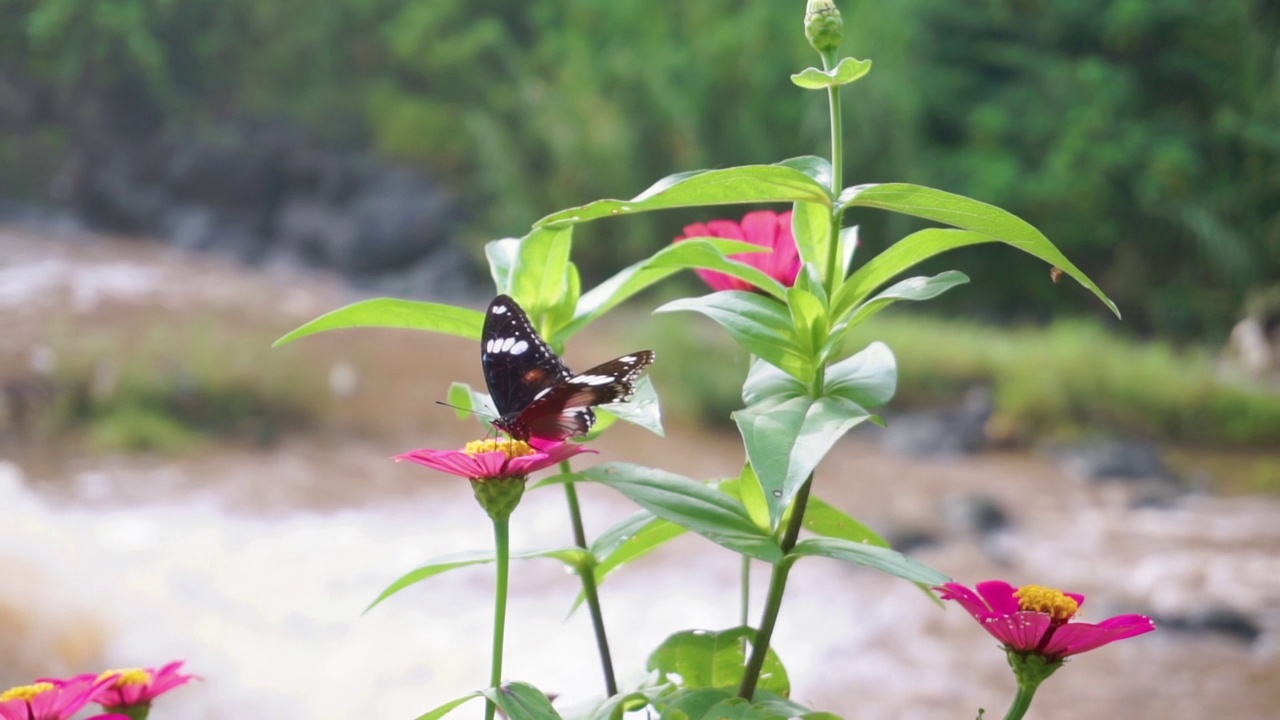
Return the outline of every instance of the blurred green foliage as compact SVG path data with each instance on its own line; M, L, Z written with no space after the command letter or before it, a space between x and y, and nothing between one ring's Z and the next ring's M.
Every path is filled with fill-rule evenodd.
M1244 379L1228 377L1206 347L1176 347L1165 341L1136 342L1119 336L1091 320L1058 321L1046 327L999 328L967 321L944 321L899 313L887 314L853 331L845 347L852 352L877 339L892 347L900 367L896 407L930 407L958 400L969 386L983 385L994 391L996 435L1022 440L1114 434L1180 442L1188 446L1273 448L1280 435L1280 392Z
M229 115L288 116L335 146L374 148L388 158L416 163L453 177L472 207L471 239L517 234L548 211L606 196L628 197L670 172L824 152L827 129L823 97L791 87L788 74L817 62L800 33L804 2L709 0L471 0L8 0L0 5L0 76L20 74L51 84L64 96L110 96L162 130L187 129ZM945 0L845 1L846 52L875 60L874 72L846 94L850 183L897 180L933 185L1000 205L1037 224L1116 299L1136 330L1187 336L1223 336L1249 293L1280 276L1280 79L1274 50L1280 45L1280 8L1267 0L992 0L974 4ZM943 259L975 277L958 310L991 316L1033 318L1065 310L1096 312L1095 304L1048 282L1044 267L1015 254L986 252ZM674 212L585 228L578 251L589 281L668 241L690 217ZM909 220L859 213L867 246L881 247L912 227Z
M110 334L89 334L58 341L55 352L60 361L52 381L53 401L38 420L39 436L59 441L83 433L90 449L101 452L154 452L173 455L196 447L211 439L237 440L264 446L273 443L283 432L311 428L323 414L329 397L322 377L316 370L299 371L280 362L262 362L267 342L260 334L233 336L199 327L176 331L156 329L140 339L129 340Z

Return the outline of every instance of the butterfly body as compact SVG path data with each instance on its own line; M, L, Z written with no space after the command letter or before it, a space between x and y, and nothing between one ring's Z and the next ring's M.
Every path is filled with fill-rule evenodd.
M654 352L646 350L625 355L580 373L573 373L539 335L523 309L510 296L498 295L489 305L482 333L481 358L486 384L499 416L492 424L517 440L539 439L556 441L587 434L595 422L594 406L625 401L634 392L636 379L654 361Z

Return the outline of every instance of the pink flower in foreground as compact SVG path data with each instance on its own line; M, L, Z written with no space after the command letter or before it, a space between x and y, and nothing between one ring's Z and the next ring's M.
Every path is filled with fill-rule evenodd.
M1072 622L1084 600L1082 595L1034 585L1016 588L1003 581L994 580L976 584L975 591L957 583L948 583L935 589L940 590L942 599L957 601L993 636L1012 652L1038 655L1050 663L1118 641L1154 630L1156 626L1149 617L1133 614L1116 616L1097 623Z
M174 661L158 669L131 668L107 671L96 677L98 681L104 682L93 695L92 700L103 706L106 710L123 711L137 707L148 707L153 699L196 678L195 676L179 672L184 661Z
M394 456L395 461L407 461L469 479L477 500L494 521L500 521L508 517L521 500L527 475L559 463L582 452L595 452L578 445L572 445L559 441L542 441L535 447L523 441L502 437L491 439L472 441L461 451L447 451L421 449Z
M560 442L548 443L537 448L523 441L501 437L469 442L462 451L421 449L394 456L395 461L408 461L444 472L477 481L518 477L523 478L534 472L553 466L581 452L594 452L582 446Z
M739 240L768 248L769 252L753 252L733 254L730 258L758 268L787 287L793 286L801 267L801 259L791 230L792 211L778 213L771 210L748 212L740 223L721 219L685 226L683 235L676 238L676 242L697 237L712 237ZM758 291L755 287L744 281L723 273L698 268L697 273L714 290L731 290Z
M0 693L0 720L68 720L78 713L90 700L93 694L105 681L98 681L92 676L81 676L67 680L45 679L29 685L15 687ZM122 716L101 715L89 720L129 720Z

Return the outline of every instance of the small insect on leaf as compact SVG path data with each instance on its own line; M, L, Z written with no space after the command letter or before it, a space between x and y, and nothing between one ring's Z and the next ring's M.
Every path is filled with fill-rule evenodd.
M1051 268L1049 275L1052 282L1056 284L1059 283L1064 273L1064 271L1060 268L1055 266Z

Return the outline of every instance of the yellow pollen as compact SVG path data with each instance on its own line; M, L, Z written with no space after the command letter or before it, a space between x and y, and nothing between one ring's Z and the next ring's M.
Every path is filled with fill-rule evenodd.
M1077 601L1067 596L1060 590L1036 585L1027 585L1019 588L1014 595L1019 599L1020 610L1039 612L1049 615L1053 624L1064 624L1075 616L1080 608Z
M146 685L151 682L152 678L151 673L146 670L139 668L128 668L124 669L107 670L98 676L99 681L111 676L117 676L113 687L122 687L130 685Z
M468 442L465 447L465 452L471 455L498 451L505 452L511 458L526 456L538 452L524 441L511 439L504 437L500 437Z
M46 682L39 682L34 684L14 687L0 694L0 702L4 702L14 700L20 700L29 701L41 694L54 689L54 684Z

